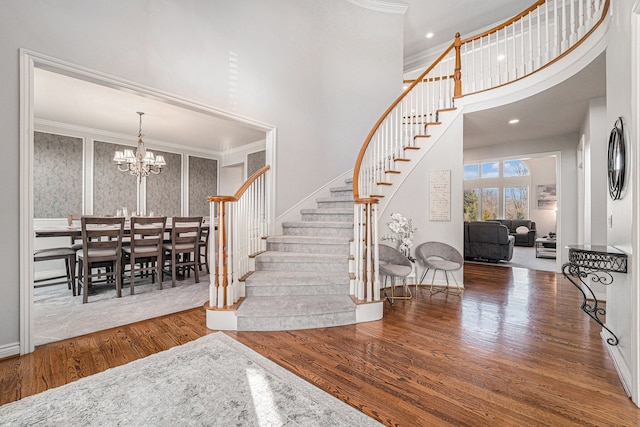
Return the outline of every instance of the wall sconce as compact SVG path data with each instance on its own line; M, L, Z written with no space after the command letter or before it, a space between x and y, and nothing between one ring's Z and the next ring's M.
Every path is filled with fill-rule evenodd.
M623 124L622 117L618 117L610 134L608 146L608 184L610 197L614 200L620 200L624 184L626 169L625 146Z

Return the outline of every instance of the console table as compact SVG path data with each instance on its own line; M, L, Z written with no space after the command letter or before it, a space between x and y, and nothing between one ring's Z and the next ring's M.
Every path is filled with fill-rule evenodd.
M605 285L613 284L613 273L627 273L627 255L617 249L610 246L584 245L572 245L567 247L569 251L569 262L563 265L562 270L563 274L575 287L579 289L583 296L582 310L610 333L612 337L607 338L607 343L611 345L617 345L619 341L617 337L604 323L599 316L606 314L605 308L598 307L598 301L588 283L597 283ZM588 302L588 298L585 287L593 299L593 306Z

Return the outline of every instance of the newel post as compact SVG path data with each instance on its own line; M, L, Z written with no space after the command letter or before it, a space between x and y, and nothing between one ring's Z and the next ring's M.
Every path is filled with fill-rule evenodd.
M217 239L215 245L215 254L216 258L215 267L215 292L211 292L209 306L221 308L227 305L227 298L229 282L228 237L228 225L226 203L235 201L234 197L224 196L210 196L208 200L217 204L216 209L218 221Z
M461 42L460 33L458 32L455 36L454 46L455 52L455 58L454 81L454 98L461 97L462 95L461 67Z

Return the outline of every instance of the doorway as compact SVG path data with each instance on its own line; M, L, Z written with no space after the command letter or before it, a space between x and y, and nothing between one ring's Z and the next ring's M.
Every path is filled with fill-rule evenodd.
M75 79L82 83L90 83L101 87L161 103L174 109L182 109L188 113L208 117L213 121L223 119L229 124L260 132L265 142L266 159L274 169L276 129L272 126L194 102L173 96L144 86L72 64L25 50L20 50L21 59L20 90L21 106L20 156L21 160L20 185L21 194L20 207L20 237L23 244L20 251L20 355L32 352L35 346L33 338L34 318L34 294L33 290L34 270L33 254L34 248L34 193L33 189L34 179L34 133L36 126L34 95L37 89L34 78L35 70L40 69ZM90 191L85 191L84 206L85 213L92 213L92 196ZM268 193L273 194L274 178L267 178ZM192 155L203 152L189 147L185 152ZM183 206L188 206L188 197L183 197ZM84 175L90 174L89 168L85 168ZM273 211L268 213L273 219Z

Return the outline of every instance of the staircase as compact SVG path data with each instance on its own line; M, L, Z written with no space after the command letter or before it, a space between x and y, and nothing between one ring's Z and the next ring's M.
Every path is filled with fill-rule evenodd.
M301 209L301 221L283 223L283 235L267 237L267 251L255 256L255 270L245 281L246 297L236 312L238 330L255 331L306 329L352 324L356 322L356 305L349 294L349 248L353 233L353 194L351 180L347 180L344 187L331 188L329 197L316 199L317 209Z

